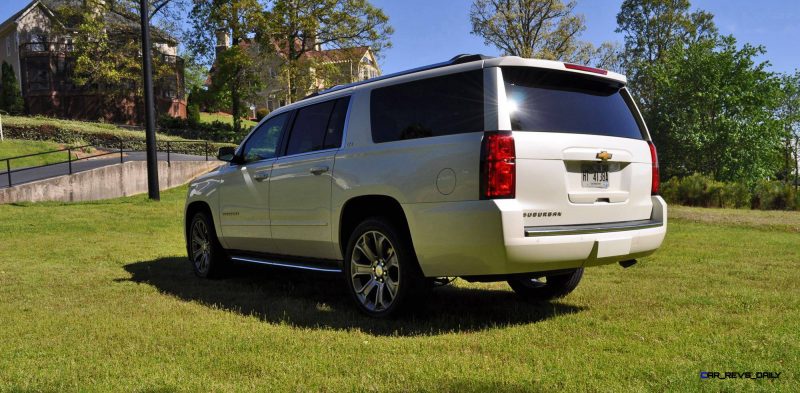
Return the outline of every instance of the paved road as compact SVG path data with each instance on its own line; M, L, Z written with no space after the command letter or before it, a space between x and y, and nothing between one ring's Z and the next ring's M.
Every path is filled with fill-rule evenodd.
M44 167L34 168L29 169L19 168L11 170L11 180L13 185L17 185L30 182L49 178L69 174L69 164L65 162ZM72 163L72 172L76 173L101 167L120 163L120 157L117 153L93 159L86 159ZM170 161L205 161L205 156L185 155L187 154L170 153ZM133 161L146 161L146 152L127 152L123 158L124 162ZM0 188L8 187L8 175L5 168L2 168L0 174ZM167 153L158 152L158 161L167 161ZM214 156L209 156L209 160L216 160Z

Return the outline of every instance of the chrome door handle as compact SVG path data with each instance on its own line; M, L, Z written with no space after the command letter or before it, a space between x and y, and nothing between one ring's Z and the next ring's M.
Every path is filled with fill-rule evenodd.
M329 171L329 167L327 166L321 166L317 167L311 167L309 170L309 172L315 175L321 175L321 174Z
M270 174L269 173L268 171L259 171L261 172L256 172L253 177L254 180L260 182L262 182L268 179Z

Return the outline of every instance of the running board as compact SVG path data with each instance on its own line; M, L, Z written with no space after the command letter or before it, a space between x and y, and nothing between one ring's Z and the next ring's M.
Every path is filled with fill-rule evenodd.
M250 263L272 266L286 268L305 270L328 273L340 273L342 272L341 268L331 266L327 266L313 263L294 261L287 261L271 259L267 259L253 256L231 256L231 259L236 261Z

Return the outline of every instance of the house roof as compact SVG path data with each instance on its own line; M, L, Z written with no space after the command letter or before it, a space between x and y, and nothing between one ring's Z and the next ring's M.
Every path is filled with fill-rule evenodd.
M39 7L52 19L56 21L63 26L74 27L70 25L78 22L74 20L65 20L63 24L60 19L64 19L63 15L59 15L48 7L48 4L53 7L59 4L71 7L80 7L82 3L80 0L62 0L58 1L50 0L33 0L20 10L0 24L0 33L11 27L35 7ZM107 22L113 24L118 28L124 28L128 33L137 35L139 34L140 24L138 16L130 14L124 11L108 12L104 13ZM177 44L177 40L168 33L151 25L151 31L154 41L167 42L173 44Z
M17 22L29 12L37 6L42 8L49 17L56 18L52 11L38 0L33 0L20 10L1 23L0 24L0 32L3 32L12 26Z

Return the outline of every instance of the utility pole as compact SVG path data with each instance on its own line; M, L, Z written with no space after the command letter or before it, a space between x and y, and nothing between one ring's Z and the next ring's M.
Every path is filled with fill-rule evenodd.
M160 200L157 154L155 132L155 121L152 73L152 59L151 52L149 0L140 0L141 33L142 35L142 52L144 87L145 120L146 134L147 169L148 179L148 195L151 200Z

